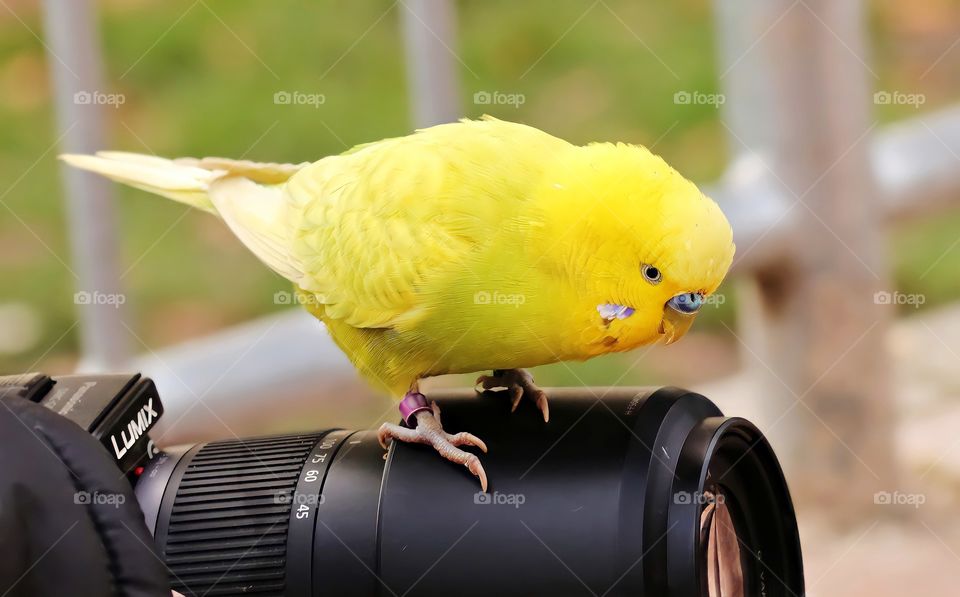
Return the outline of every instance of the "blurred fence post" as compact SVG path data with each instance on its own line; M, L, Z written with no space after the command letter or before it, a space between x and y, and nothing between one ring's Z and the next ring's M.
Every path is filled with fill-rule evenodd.
M883 244L883 207L870 166L872 88L864 35L866 17L862 1L808 0L717 0L721 54L721 77L727 96L725 116L734 149L763 163L767 175L783 192L791 206L790 225L783 231L791 248L789 257L759 267L743 300L741 318L746 362L763 381L764 392L756 398L766 406L771 439L785 460L793 491L800 502L820 506L838 521L854 521L873 505L873 493L894 483L893 414L889 369L885 351L889 312L874 301L875 292L888 289Z
M454 53L456 46L456 11L452 0L407 0L400 4L406 53L407 73L411 111L414 126L419 128L456 120L461 117L459 76Z
M72 168L63 167L63 173L72 262L76 275L78 296L90 299L75 300L80 324L82 368L88 370L105 370L122 368L127 363L129 338L121 323L122 304L115 304L121 293L118 262L119 256L116 219L109 182L104 178ZM58 131L62 138L61 147L64 152L89 153L104 148L102 112L105 106L97 99L110 91L103 86L102 66L93 0L43 0L46 45L53 84ZM115 300L97 299L112 295Z

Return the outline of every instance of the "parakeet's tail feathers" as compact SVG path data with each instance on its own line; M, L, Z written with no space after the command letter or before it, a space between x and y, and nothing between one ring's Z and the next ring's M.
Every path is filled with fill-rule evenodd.
M97 173L119 182L202 209L219 216L253 253L276 272L295 283L300 283L304 277L304 266L291 252L289 239L291 226L289 199L281 184L306 165L260 163L219 158L181 158L174 160L132 153L104 151L93 155L64 154L60 157L70 165Z
M210 212L215 213L215 209L209 200L207 192L211 183L228 173L224 170L213 170L180 164L168 159L132 153L122 152L102 151L94 155L64 154L59 157L72 166L97 173L116 181Z
M261 184L278 184L286 181L304 167L308 166L311 162L303 162L298 164L253 162L248 160L236 160L218 157L205 157L200 159L192 158L177 158L174 163L215 171L224 170L231 176L241 176Z
M210 185L213 181L226 177L240 176L262 184L281 184L310 163L291 164L275 163L264 163L215 157L170 159L134 153L113 151L101 151L93 155L63 154L61 159L73 166L98 173L116 181L211 212L216 213L207 196Z

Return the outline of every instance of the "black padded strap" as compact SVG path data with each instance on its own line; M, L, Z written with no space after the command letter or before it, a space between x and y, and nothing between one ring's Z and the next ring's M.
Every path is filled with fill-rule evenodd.
M9 589L9 595L114 595L137 597L170 595L165 568L153 549L153 542L128 483L101 444L75 424L41 406L16 398L0 398L0 519L0 540L4 548L0 562L0 594Z

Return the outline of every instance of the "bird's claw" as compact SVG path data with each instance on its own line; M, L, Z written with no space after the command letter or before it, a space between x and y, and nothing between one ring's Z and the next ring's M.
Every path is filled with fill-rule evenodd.
M473 434L466 432L461 432L454 434L446 434L446 438L449 443L456 447L463 446L471 446L479 448L483 453L487 453L488 449L485 443Z
M416 414L417 425L414 429L386 422L378 429L378 442L386 450L393 441L400 441L408 443L418 443L431 445L441 456L452 462L464 465L480 482L482 491L486 492L488 484L486 473L478 457L461 449L461 446L475 447L486 453L488 449L485 443L475 435L465 432L450 434L445 432L440 423L439 408L434 401L431 405L431 411L422 411Z
M486 494L488 485L488 480L484 469L478 457L471 454L467 461L464 464L471 473L478 478L481 486L481 492Z
M511 406L511 412L515 412L522 398L525 397L534 402L542 414L545 422L549 422L549 405L548 398L545 392L535 385L533 377L529 372L522 369L511 369L507 370L495 370L492 375L480 375L474 383L484 390L500 387L506 388L510 392Z

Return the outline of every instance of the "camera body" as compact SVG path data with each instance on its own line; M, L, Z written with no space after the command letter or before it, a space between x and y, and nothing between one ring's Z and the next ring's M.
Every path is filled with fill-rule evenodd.
M135 374L70 375L53 377L40 373L29 373L20 375L0 377L0 395L15 395L42 405L79 425L99 441L116 461L119 468L133 485L143 468L158 452L148 434L164 412L157 388L151 379Z

